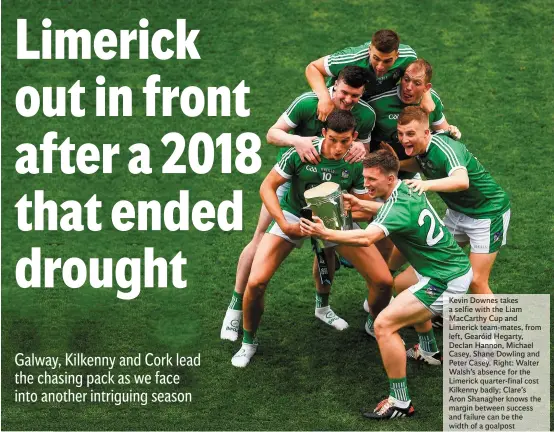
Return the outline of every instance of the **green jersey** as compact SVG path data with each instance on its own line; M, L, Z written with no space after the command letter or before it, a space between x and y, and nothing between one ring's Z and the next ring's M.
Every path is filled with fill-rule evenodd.
M381 77L376 77L375 73L371 65L369 55L369 48L372 42L370 41L359 46L346 48L324 58L324 66L328 76L336 78L342 69L347 66L359 66L368 70L372 78L366 86L363 98L365 100L371 97L385 92L395 87L399 80L403 75L408 65L417 59L416 53L409 45L400 44L398 51L399 55L391 68Z
M317 95L313 92L307 92L296 98L288 108L282 115L282 117L289 127L293 128L294 134L305 137L321 135L321 131L325 124L318 119L317 114L317 108L318 100ZM351 111L356 120L356 129L358 132L358 140L364 143L369 143L371 139L371 134L375 124L375 113L372 106L361 100L352 107ZM279 161L285 152L289 151L289 147L282 147L277 156L277 161ZM329 90L332 99L334 90L332 86Z
M429 179L437 179L449 176L457 169L467 169L469 180L469 189L458 192L439 192L440 196L449 208L476 219L482 219L497 215L506 211L510 206L510 202L506 193L494 180L479 161L475 158L461 142L456 141L445 135L439 134L432 137L425 154L416 156L417 161L424 175Z
M380 209L371 224L380 228L391 240L414 268L421 275L442 281L446 283L467 273L471 266L468 258L445 227L428 200L425 194L420 195L412 191L406 184L399 180L393 192Z
M290 148L284 155L280 162L273 167L281 176L291 181L291 187L281 201L281 208L297 216L300 216L300 210L307 205L304 198L304 191L328 181L338 183L342 190L352 191L353 193L360 194L367 193L364 186L363 167L361 162L351 164L343 160L331 160L327 159L321 155L322 146L324 138L320 138L314 140L314 145L321 156L321 160L319 164L315 165L307 163L303 163L294 148Z
M376 122L374 131L372 135L372 141L378 148L378 144L383 140L392 146L396 152L400 160L409 158L405 153L404 149L398 140L397 127L397 121L402 109L409 105L403 103L400 97L401 87L399 84L396 88L380 95L373 97L368 101L376 113ZM431 126L435 126L443 122L445 118L443 113L444 107L438 94L431 88L431 97L435 104L435 110L430 114L429 119Z

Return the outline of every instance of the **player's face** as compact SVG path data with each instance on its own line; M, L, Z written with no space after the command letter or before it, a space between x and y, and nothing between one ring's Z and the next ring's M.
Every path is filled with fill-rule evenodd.
M368 193L371 199L380 198L385 198L387 195L391 184L394 179L394 176L388 175L382 172L381 168L375 167L365 168L363 170L364 181L364 185L368 191Z
M430 132L429 127L423 122L414 120L405 125L397 124L398 139L404 148L406 155L412 157L425 152Z
M357 134L355 131L350 131L339 133L332 130L324 128L322 131L325 138L322 153L327 159L334 160L339 160L343 158L350 147Z
M389 53L385 53L380 51L372 45L371 45L369 49L370 62L372 67L375 72L377 77L381 77L391 68L398 57L398 51L396 50Z
M403 103L408 104L416 104L420 102L425 92L431 88L431 84L426 82L425 72L422 68L412 67L408 67L401 81L401 89L400 96Z
M359 88L351 87L341 80L335 83L333 95L333 101L336 108L343 110L351 110L354 105L358 103L364 91L364 86Z

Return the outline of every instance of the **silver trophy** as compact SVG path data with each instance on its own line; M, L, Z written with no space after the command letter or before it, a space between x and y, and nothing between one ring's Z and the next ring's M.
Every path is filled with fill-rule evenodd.
M332 182L325 182L311 189L305 191L304 195L306 202L315 215L319 217L327 228L335 230L351 230L353 224L351 212L344 211L343 194L339 184Z

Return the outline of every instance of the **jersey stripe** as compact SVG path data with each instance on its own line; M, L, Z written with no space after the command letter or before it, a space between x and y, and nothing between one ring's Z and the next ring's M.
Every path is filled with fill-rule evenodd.
M455 160L452 157L451 153L448 152L448 148L447 150L440 142L436 141L432 141L436 146L438 148L443 152L451 166L456 166Z
M464 166L459 160L453 149L443 140L438 136L436 135L432 137L432 141L447 157L452 167L460 166Z
M297 105L302 101L311 97L313 97L317 98L317 95L313 92L308 92L303 94L296 98L285 112L288 116L296 106Z
M440 97L437 92L433 89L431 89L431 94L437 97L437 98L442 104L442 101Z
M390 198L386 202L384 207L379 215L374 221L376 223L380 223L384 221L385 220L397 199L398 193L396 188L392 193Z
M349 57L354 57L362 55L368 55L369 50L368 48L364 48L354 53L340 54L332 55L330 56L334 58L332 59L343 59Z
M295 149L296 148L292 147L286 151L282 156L281 159L278 164L281 169L284 170L284 169L286 162L292 155L295 151Z

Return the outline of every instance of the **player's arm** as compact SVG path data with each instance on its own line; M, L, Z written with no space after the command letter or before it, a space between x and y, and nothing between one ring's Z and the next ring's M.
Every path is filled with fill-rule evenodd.
M360 220L366 220L374 216L379 210L382 207L383 203L378 202L370 200L369 195L367 194L343 194L343 201L345 206L345 210L349 210L352 211L354 221L357 220L357 216L359 216Z
M421 195L422 193L427 191L444 192L457 192L467 190L469 187L469 179L467 171L464 167L460 167L451 172L449 176L444 178L431 180L418 180L412 179L404 181L410 188Z
M318 119L322 121L325 121L327 117L335 108L330 96L329 92L326 86L325 79L326 76L330 76L325 69L325 57L323 57L311 62L306 68L305 73L308 82L313 91L315 92L319 100L317 109Z
M412 172L415 173L420 172L420 168L415 158L408 158L410 159L406 159L399 162L399 170L408 172Z
M439 118L431 123L431 127L433 131L445 131L449 134L452 139L459 140L461 137L461 133L457 127L449 124L445 117L443 112L444 108L441 101L435 105L434 112L431 112L431 117L435 116L435 118ZM427 95L431 99L431 92L426 92L424 96Z
M366 247L371 245L385 237L385 233L379 228L373 225L370 225L364 230L359 229L346 231L333 230L326 228L321 220L314 216L314 222L310 222L309 220L302 218L300 221L300 227L302 235L318 237L326 241L353 246L359 246Z
M280 147L294 147L303 162L308 162L312 164L316 164L320 162L320 157L316 149L313 144L313 140L317 138L316 136L308 137L304 137L288 133L294 128L288 124L285 118L282 115L272 127L268 131L266 137L268 143Z
M436 105L431 96L431 92L430 91L426 91L423 95L423 96L420 103L420 107L428 114L432 113L435 109Z
M280 206L276 191L280 185L286 183L287 179L283 177L274 169L272 169L260 186L260 196L265 206L269 213L284 233L290 237L300 237L300 231L298 223L294 224L287 222Z

